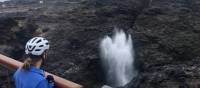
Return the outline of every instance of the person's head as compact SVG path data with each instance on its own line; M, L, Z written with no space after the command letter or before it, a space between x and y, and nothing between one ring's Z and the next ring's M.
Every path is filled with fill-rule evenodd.
M26 70L30 69L31 65L35 65L37 62L42 61L47 58L47 51L49 48L50 47L49 44L48 40L44 39L46 38L39 37L35 37L31 39L26 43L25 50L25 52L28 57L24 62L24 64L22 68Z

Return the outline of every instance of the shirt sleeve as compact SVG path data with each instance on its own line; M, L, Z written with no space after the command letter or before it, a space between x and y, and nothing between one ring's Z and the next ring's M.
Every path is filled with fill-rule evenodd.
M47 81L47 80L43 80L40 82L39 83L36 88L54 88L50 85L49 84Z

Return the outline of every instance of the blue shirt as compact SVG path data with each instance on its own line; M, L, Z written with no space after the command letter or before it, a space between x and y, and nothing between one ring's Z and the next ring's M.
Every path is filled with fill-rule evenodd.
M44 71L35 67L32 67L28 70L24 70L19 68L15 73L14 75L14 79L16 88L53 88L51 84L49 83L48 82L45 77L44 72Z

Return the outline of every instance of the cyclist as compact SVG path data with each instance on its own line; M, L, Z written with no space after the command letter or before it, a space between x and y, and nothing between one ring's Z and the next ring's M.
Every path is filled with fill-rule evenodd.
M50 46L49 47L49 42L45 38L39 37L35 37L31 39L26 43L25 50L25 52L27 56L27 57L24 62L23 66L16 71L14 75L14 79L16 88L54 88L54 84L53 77L51 76L46 76L49 78L45 78L45 74L43 70L41 69L40 68L42 64L47 58L47 52Z

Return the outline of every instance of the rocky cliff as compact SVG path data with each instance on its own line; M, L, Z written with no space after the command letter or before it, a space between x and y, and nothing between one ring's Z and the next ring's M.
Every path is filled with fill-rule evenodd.
M112 35L113 29L117 27L126 31L126 33L130 33L133 37L136 55L136 60L135 65L139 71L141 73L123 88L199 88L200 86L199 80L200 74L199 64L200 44L200 1L196 0L122 0L64 0L46 0L46 4L40 4L37 0L33 2L29 3L23 0L24 3L19 3L18 1L12 2L7 2L7 7L1 8L1 11L2 20L10 20L8 21L2 21L0 33L2 38L0 51L6 53L15 58L23 58L23 46L28 39L34 36L45 36L51 41L51 48L49 52L49 58L43 67L46 70L68 79L74 81L83 85L87 88L99 88L105 84L104 79L104 75L101 69L101 66L99 54L99 41L106 35ZM7 83L1 85L6 87ZM5 75L1 76L6 79ZM17 10L12 7L19 8ZM2 15L3 14L11 14L9 15ZM5 22L12 22L6 24Z
M143 10L143 11L137 18L134 25L133 35L138 46L136 48L137 57L135 58L142 63L138 66L142 73L138 77L138 79L134 80L130 85L126 85L132 88L136 87L137 88L199 88L199 57L200 49L199 51L200 44L199 37L200 39L199 28L199 1L195 0L164 0L166 1L158 0L153 0L149 3L149 7Z

